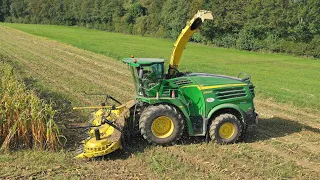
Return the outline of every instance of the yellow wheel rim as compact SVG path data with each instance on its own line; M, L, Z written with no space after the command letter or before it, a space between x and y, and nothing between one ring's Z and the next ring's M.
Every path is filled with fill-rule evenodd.
M161 138L166 138L170 136L173 132L174 128L174 124L172 120L169 117L163 116L156 118L153 122L151 127L152 131L152 132L156 137Z
M235 128L234 124L230 123L231 122L227 122L225 123L220 127L219 132L219 136L224 139L228 139L232 137L233 136L235 132Z

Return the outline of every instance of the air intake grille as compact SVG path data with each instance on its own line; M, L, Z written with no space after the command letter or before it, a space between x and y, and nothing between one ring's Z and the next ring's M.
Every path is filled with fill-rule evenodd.
M192 84L192 81L189 79L177 79L179 80L175 80L174 83L179 86L184 86L185 85Z
M253 97L255 95L254 90L254 86L252 84L249 88L250 91Z
M238 88L231 88L220 90L219 90L215 93L217 98L217 99L224 100L228 99L241 97L245 97L246 95L244 88L240 87Z
M164 88L162 92L162 96L170 96L170 89Z

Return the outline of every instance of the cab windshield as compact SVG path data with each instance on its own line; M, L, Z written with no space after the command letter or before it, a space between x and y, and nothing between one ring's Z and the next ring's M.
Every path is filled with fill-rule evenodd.
M132 71L133 78L135 86L135 89L138 95L143 95L142 91L146 92L147 94L148 90L158 84L163 78L164 74L163 63L157 63L159 64L155 64L142 66L143 70L143 75L141 81L139 79L139 73L140 67L131 67ZM141 83L142 80L142 85Z
M163 68L162 64L154 64L150 66L143 66L144 73L143 74L143 78L149 81L150 82L156 83L163 78Z

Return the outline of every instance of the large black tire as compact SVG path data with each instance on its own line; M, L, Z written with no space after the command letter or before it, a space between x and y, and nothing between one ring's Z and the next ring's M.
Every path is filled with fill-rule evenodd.
M212 122L210 126L209 133L209 135L212 141L215 141L220 144L229 144L234 143L238 140L240 136L242 131L242 127L240 122L237 118L237 117L231 114L222 114L218 116L212 121Z
M245 142L248 138L248 132L249 126L246 124L242 123L241 126L242 124L241 128L242 126L242 130L241 134L238 139L237 142Z
M183 133L184 125L184 121L181 115L174 107L167 105L160 105L162 104L154 106L150 106L143 111L140 118L139 124L139 128L142 135L149 143L160 145L173 145L176 141L180 139Z

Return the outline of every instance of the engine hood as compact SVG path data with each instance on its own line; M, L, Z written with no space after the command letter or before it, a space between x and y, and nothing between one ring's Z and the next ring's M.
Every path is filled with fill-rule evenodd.
M232 85L243 84L249 84L251 79L245 80L239 78L228 76L216 74L197 73L191 73L184 76L192 78L194 82L195 82L200 86L206 86L221 85L234 84Z

